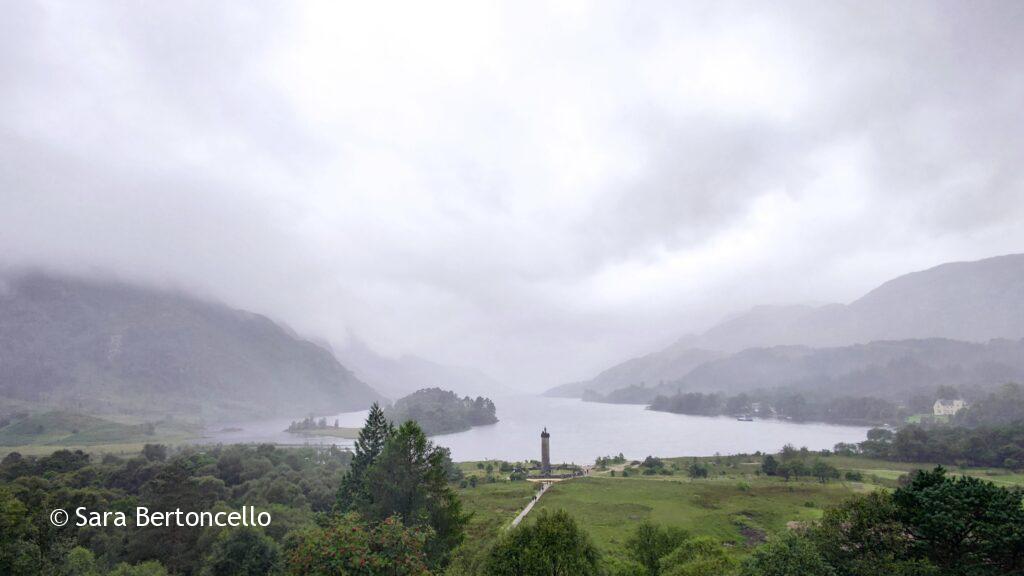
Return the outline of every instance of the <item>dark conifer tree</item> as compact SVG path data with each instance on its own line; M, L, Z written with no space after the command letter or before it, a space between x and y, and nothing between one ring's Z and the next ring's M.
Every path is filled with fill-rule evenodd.
M384 450L365 473L363 490L357 494L355 509L369 520L378 522L393 516L399 516L406 526L431 528L431 535L426 544L428 564L432 569L442 568L448 563L451 553L463 540L469 515L462 511L460 500L448 484L448 450L431 444L416 422L408 421L399 427L387 440Z
M353 509L364 488L366 472L377 458L383 451L388 439L394 432L394 426L388 421L379 405L375 402L371 407L368 416L355 444L355 451L350 470L343 479L337 495L336 508L340 511L348 511Z

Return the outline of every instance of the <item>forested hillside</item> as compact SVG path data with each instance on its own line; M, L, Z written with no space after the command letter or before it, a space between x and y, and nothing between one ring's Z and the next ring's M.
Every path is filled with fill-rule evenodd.
M497 423L496 407L490 399L482 397L473 398L467 397L459 398L455 393L437 388L430 388L418 391L397 401L385 411L386 417L397 425L412 420L417 422L427 435L434 435L467 430L474 426Z
M636 386L652 387L679 379L701 364L724 357L725 353L699 349L694 349L684 345L676 345L640 358L633 359L607 369L591 380L571 383L559 386L549 391L546 395L564 397L580 397L587 391L605 394L625 387Z
M876 396L891 399L904 399L916 393L933 391L939 385L950 385L962 388L991 388L1009 381L1024 379L1024 340L998 340L983 344L937 339L924 340L880 341L864 345L817 349L800 346L786 346L750 349L721 360L707 363L695 369L682 379L665 385L664 391L713 391L731 393L783 387L831 396L842 395Z

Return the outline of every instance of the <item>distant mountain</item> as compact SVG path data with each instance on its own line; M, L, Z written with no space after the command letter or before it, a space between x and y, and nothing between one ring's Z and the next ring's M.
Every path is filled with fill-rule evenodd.
M805 344L811 332L826 340L823 345L832 344L841 339L828 334L840 327L843 305L829 304L821 306L797 305L761 305L726 319L699 335L692 335L681 338L676 345L682 347L705 347L726 352L734 352L753 347Z
M382 397L338 362L328 350L300 338L264 316L230 308L182 294L110 282L97 282L34 273L5 278L0 295L0 408L32 407L81 411L98 414L171 415L212 418L241 418L262 415L293 415L362 409Z
M700 335L686 336L667 349L617 365L590 381L565 385L552 389L548 394L578 396L587 389L606 394L614 389L601 380L603 375L613 373L622 387L647 382L684 379L687 375L661 370L664 357L686 356L686 351L732 353L752 348L782 346L839 347L876 341L937 338L974 342L1003 338L1013 340L1024 338L1024 253L975 261L944 264L924 271L907 274L887 282L850 304L831 304L820 306L760 306L726 320ZM703 363L687 367L685 362L678 367L687 373Z
M477 369L439 364L413 355L406 355L396 358L386 357L373 350L364 342L352 335L345 347L335 350L336 356L354 371L357 376L391 399L396 399L426 388L443 388L474 396L492 396L508 393L504 386L491 377Z
M987 343L974 343L940 339L918 339L895 341L877 341L867 344L815 349L804 346L780 346L749 349L700 365L678 380L651 387L628 386L603 394L587 390L582 397L585 401L650 404L658 395L668 397L694 392L732 396L747 392L769 397L796 393L821 400L849 397L868 397L885 399L899 405L915 404L920 408L919 396L929 397L926 403L930 407L940 386L952 386L969 398L979 398L1007 382L1024 382L1024 340L993 340Z
M1024 382L1024 340L993 340L987 343L962 342L945 339L921 339L894 341L877 341L866 344L815 349L803 346L782 346L748 349L725 358L700 365L679 380L659 387L658 393L669 394L680 392L717 392L726 394L782 388L825 396L870 396L899 401L907 399L915 393L933 393L938 386L949 385L962 389L991 389L1010 381Z
M1016 339L1024 337L1024 253L968 262L947 263L930 269L901 276L887 282L848 305L832 304L818 307L800 306L771 306L759 307L722 323L699 336L686 339L688 346L723 351L739 351L750 347L783 345L838 346L882 340L897 340L919 338L945 338L965 341L982 342L998 338Z
M703 363L725 357L726 353L691 348L683 344L677 344L663 350L641 357L629 360L606 370L590 380L565 384L549 390L545 395L561 397L582 397L585 391L606 394L615 390L631 386L636 386L652 388L664 383L678 380Z

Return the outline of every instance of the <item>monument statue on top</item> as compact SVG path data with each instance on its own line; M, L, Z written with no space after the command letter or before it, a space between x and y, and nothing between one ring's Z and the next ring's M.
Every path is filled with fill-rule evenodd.
M541 476L549 476L551 472L550 456L549 441L550 435L545 427L541 435L541 448L542 452L541 465Z

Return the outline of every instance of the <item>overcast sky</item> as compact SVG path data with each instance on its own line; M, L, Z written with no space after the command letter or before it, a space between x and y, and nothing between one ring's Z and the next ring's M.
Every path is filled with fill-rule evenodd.
M584 377L631 355L648 352L753 304L848 301L895 275L949 261L1023 251L1024 230L1024 2L801 2L793 3L573 2L247 3L207 2L6 2L0 20L0 264L118 275L125 279L178 286L280 319L301 332L343 345L349 330L389 355L409 352L444 362L475 366L526 390Z

